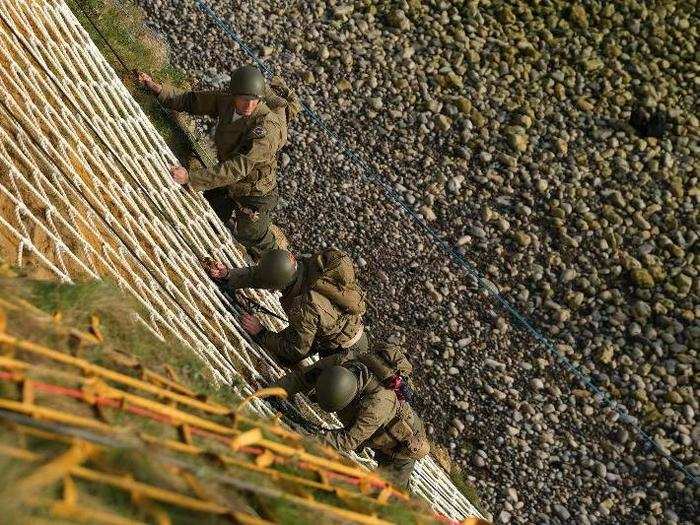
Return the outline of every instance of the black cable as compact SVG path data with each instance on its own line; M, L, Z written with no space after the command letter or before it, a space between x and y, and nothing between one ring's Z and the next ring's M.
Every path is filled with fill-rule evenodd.
M84 4L81 0L73 0L88 22L93 28L120 64L126 73L133 75L135 78L138 73L137 69L129 67L126 62L116 49L111 44L109 40L99 28L88 12ZM168 119L174 122L186 138L190 144L192 152L199 161L206 167L207 163L203 156L198 150L196 140L190 132L170 117L170 110L167 108L155 97L154 99L158 107ZM152 95L150 91L142 88L145 93Z
M98 34L105 43L109 49L119 62L123 68L127 73L135 73L136 70L131 69L127 66L125 62L119 54L114 48L99 28L94 22L87 12L84 5L81 0L74 0L79 9L90 24L93 28Z

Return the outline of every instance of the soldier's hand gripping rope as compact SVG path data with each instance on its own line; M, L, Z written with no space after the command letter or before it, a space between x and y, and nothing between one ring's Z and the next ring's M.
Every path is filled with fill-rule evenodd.
M245 309L239 299L245 299L249 306L282 320L280 316L236 293L237 292L226 284L231 270L222 262L207 258L202 261L206 272L218 286L223 295L227 298L231 305L238 307L243 314L241 321L247 331L250 318L256 319L245 313ZM296 429L311 434L325 434L328 430L307 420L295 404L285 399L275 398L268 398L267 401L272 408L282 414L286 422Z
M307 420L306 418L293 402L291 402L285 399L275 398L271 398L267 400L271 407L282 414L285 421L296 429L300 429L309 434L324 434L330 430L315 424Z
M239 293L228 285L228 280L231 270L223 263L206 257L202 262L204 268L207 273L218 286L221 292L229 299L231 303L237 306L242 310L253 310L270 316L284 322L288 322L285 318ZM255 317L248 314L249 317Z

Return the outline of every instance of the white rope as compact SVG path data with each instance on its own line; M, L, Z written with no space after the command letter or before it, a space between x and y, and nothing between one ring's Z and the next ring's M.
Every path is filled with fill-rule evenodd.
M285 373L274 360L248 337L222 295L198 262L204 254L238 267L245 265L245 256L199 193L185 191L171 181L168 168L178 161L63 0L0 0L0 238L12 239L17 264L37 263L67 283L83 279L109 278L137 300L147 314L137 319L162 341L167 334L197 354L219 384L241 384L240 395L250 395L258 386ZM428 500L436 510L454 519L480 515L431 458L419 462L411 481L412 491ZM256 292L251 295L265 307L284 316L276 297L267 292ZM309 408L313 417L327 425L339 425L336 419L322 416ZM275 331L285 324L267 315L264 322ZM251 406L261 414L270 414L268 405L255 402ZM352 455L362 465L371 464L371 458Z

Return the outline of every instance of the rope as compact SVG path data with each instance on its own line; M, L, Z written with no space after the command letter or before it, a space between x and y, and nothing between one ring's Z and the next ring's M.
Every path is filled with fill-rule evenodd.
M3 100L8 111L9 134L0 125L0 162L10 175L1 182L0 190L15 207L20 228L15 228L3 219L0 224L20 241L19 254L27 249L67 282L72 281L61 258L68 254L78 273L87 272L93 277L107 273L144 306L150 316L150 324L139 318L159 338L164 339L157 326L163 326L202 358L219 382L231 382L233 375L242 376L230 360L233 355L256 378L258 359L268 360L274 373L282 372L258 347L243 345L236 325L220 312L225 312L208 278L202 280L194 265L184 264L180 257L188 251L155 217L141 215L143 210L150 210L140 192L131 192L115 162L104 155L91 133L63 103L62 98L83 101L100 133L121 151L114 154L128 159L146 183L152 185L149 175L160 170L158 155L172 155L89 38L65 6L56 8L41 2L20 5L24 12L2 0L0 14L11 30L0 33L0 55L10 66L0 82L8 96ZM177 192L172 201L163 200L163 205L188 218L188 233L210 244L215 235L202 199L190 201L200 209L189 208L185 193ZM70 93L60 96L35 68L35 63L49 63ZM22 201L22 192L46 209L46 222L56 228L49 218L59 218L63 232L51 231ZM13 20L33 20L35 31L23 24L16 27L27 35L37 54L30 53L12 37ZM56 247L53 253L60 263L56 266L41 253L52 249L32 245L33 232L47 234ZM226 253L233 261L240 258L230 242L205 251ZM23 111L11 94L26 94L18 99ZM69 245L62 241L61 234L70 236ZM182 280L176 288L171 280L176 277ZM225 327L234 337L222 333ZM82 266L80 255L89 263ZM205 318L199 310L210 312ZM33 175L29 181L23 173Z
M126 73L134 73L135 71L127 66L125 62L120 55L114 48L99 28L94 22L90 15L89 15L85 6L81 0L74 0L79 9L90 24L104 42L108 48L116 58Z
M623 421L631 426L639 436L679 470L694 484L700 484L700 478L689 471L682 462L666 451L646 432L636 422L625 405L614 400L606 390L594 384L590 377L579 369L579 365L572 362L557 349L552 341L541 333L527 317L519 312L457 249L447 243L437 231L426 223L413 209L404 203L399 193L387 182L375 168L363 160L335 131L331 129L317 113L306 104L302 102L303 111L331 140L334 145L356 166L361 170L361 175L366 179L379 185L394 204L402 209L410 218L416 226L458 266L464 269L470 277L502 307L512 318L544 347L556 360L561 365L574 375L587 388L592 391L599 402L615 411ZM236 31L225 22L202 0L195 0L196 7L204 13L250 57L267 76L271 76L272 70L267 64L262 62Z

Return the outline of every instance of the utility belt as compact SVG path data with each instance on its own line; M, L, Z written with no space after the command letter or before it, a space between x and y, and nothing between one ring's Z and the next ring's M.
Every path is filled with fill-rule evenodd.
M355 335L347 341L341 344L334 348L332 347L322 347L318 352L321 357L327 357L334 354L351 349L354 346L359 343L362 338L364 334L364 327L360 326Z
M400 402L394 418L371 437L369 441L370 446L379 450L384 453L393 457L400 455L408 457L412 459L420 459L428 454L430 450L430 446L428 441L423 432L415 432L413 422L414 417L412 409L408 403Z
M344 349L348 349L350 348L359 342L361 338L364 333L364 327L360 326L357 332L351 339L346 342L342 344L340 344L340 347Z

